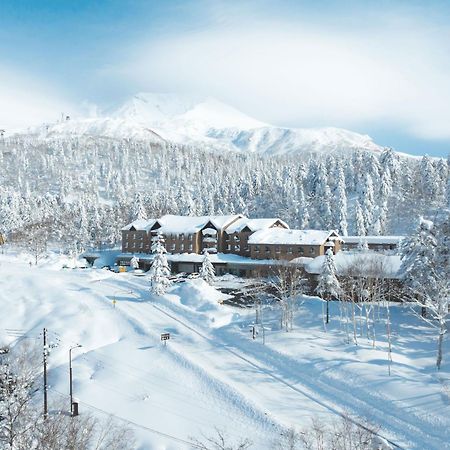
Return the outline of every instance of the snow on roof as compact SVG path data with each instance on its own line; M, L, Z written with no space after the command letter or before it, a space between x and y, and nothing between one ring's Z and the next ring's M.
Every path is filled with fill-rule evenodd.
M252 231L256 231L272 227L275 223L279 222L286 228L290 228L285 222L278 218L264 218L252 219L243 217L234 222L226 228L226 232L229 234L242 231L246 226Z
M397 244L404 239L404 236L379 236L348 236L342 237L344 243L354 244L358 244L362 240L366 241L368 245L369 244Z
M249 239L249 244L269 244L292 245L321 245L335 232L330 230L295 230L279 228L271 228L258 231L251 235Z
M349 252L340 252L335 255L334 259L337 273L342 275L349 267L357 267L359 271L365 272L370 275L371 270L376 270L383 269L384 272L392 278L400 278L399 272L401 264L401 260L399 255L386 255L374 252L357 253ZM305 266L306 271L313 274L320 274L321 272L325 256L323 255L315 258L309 263L308 262Z
M136 230L143 231L149 231L156 221L157 220L151 219L150 220L144 219L138 219L127 225L120 230L125 231L129 231L133 226Z
M222 230L230 223L242 217L241 215L206 216L188 216L166 215L157 220L161 225L160 232L168 234L195 233L199 231L210 222L218 229Z

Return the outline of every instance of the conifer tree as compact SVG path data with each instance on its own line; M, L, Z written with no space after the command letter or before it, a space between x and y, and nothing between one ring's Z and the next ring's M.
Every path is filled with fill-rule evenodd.
M339 165L337 173L337 179L335 191L335 201L333 226L338 229L342 236L348 236L347 223L347 198L345 188L345 179L343 170L341 165Z
M141 219L146 220L147 218L147 214L145 210L142 194L138 192L135 195L133 209L133 216L132 220Z
M367 231L365 225L365 223L361 206L358 200L356 201L355 210L355 222L356 234L359 236L363 236L367 235Z
M323 298L327 301L326 318L326 323L329 323L329 300L332 298L337 298L341 291L340 285L338 280L336 276L336 269L334 259L333 251L329 248L326 252L321 272L318 278L318 284L316 288L316 292Z
M171 283L169 278L170 274L170 270L166 254L166 250L164 244L164 239L162 235L158 234L152 239L153 243L151 249L155 256L149 272L149 276L151 285L151 291L157 295L163 295L167 290Z
M209 257L209 254L208 249L205 248L203 252L204 257L202 263L202 265L200 269L200 277L204 280L209 284L210 284L214 281L215 277L215 270L213 265Z
M134 254L130 261L130 267L135 270L139 268L139 258L137 258Z

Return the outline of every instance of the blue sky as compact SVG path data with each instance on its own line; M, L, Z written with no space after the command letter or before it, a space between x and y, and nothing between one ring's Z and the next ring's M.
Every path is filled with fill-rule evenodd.
M359 1L243 0L151 1L133 0L83 1L1 0L0 8L0 129L56 118L61 110L77 114L97 104L101 108L117 104L138 91L198 93L215 97L258 119L281 126L337 126L369 134L377 143L415 154L447 155L450 151L450 1Z

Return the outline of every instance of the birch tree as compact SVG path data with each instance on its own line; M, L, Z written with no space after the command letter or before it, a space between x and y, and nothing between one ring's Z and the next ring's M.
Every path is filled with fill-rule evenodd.
M307 285L307 281L302 271L295 267L287 265L280 265L274 272L274 274L270 277L269 286L272 297L278 301L281 309L280 328L285 330L287 332L293 329L294 312L299 305L299 297L305 290Z

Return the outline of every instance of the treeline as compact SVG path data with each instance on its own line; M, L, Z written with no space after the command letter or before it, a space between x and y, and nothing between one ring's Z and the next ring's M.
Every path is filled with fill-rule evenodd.
M210 152L206 146L160 145L137 141L87 137L42 140L31 136L5 139L0 145L0 233L10 238L22 239L30 227L43 230L50 241L58 243L65 248L75 244L82 247L112 245L120 240L120 227L138 217L155 217L167 213L196 215L241 213L255 217L281 217L294 228L333 228L344 234L377 234L409 232L419 214L429 215L444 205L450 205L449 161L442 159L400 157L389 148L379 155L361 151L327 154L301 154L293 156L267 157L251 154L221 153Z

